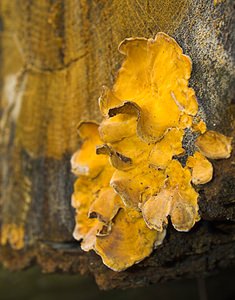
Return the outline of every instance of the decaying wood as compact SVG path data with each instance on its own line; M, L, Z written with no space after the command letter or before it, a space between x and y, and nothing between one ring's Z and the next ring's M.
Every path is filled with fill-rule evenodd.
M9 245L0 248L0 261L10 269L21 269L33 263L39 264L43 270L50 272L58 271L92 273L102 288L121 287L134 287L181 277L193 277L212 272L235 264L235 191L234 150L231 159L213 162L215 172L213 181L204 186L200 192L200 212L203 220L189 233L179 233L170 228L166 239L161 247L147 259L124 272L116 273L107 269L95 254L82 252L78 243L73 240L74 214L70 201L74 179L70 170L70 156L81 145L75 128L80 120L90 120L101 121L97 101L103 84L110 86L123 58L117 51L118 44L126 37L135 36L153 37L159 31L164 31L174 37L193 61L191 85L195 90L209 129L216 130L229 136L234 135L234 67L232 59L234 55L234 5L232 0L216 2L200 0L161 1L127 0L123 1L49 0L3 0L0 4L1 30L0 43L1 48L0 57L1 66L0 131L0 225L15 224L25 229L25 246L23 250L12 250Z

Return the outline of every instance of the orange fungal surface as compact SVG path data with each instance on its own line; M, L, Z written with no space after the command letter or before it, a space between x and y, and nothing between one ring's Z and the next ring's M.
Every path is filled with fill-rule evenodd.
M169 221L177 231L189 231L200 218L198 203L199 194L196 190L195 185L208 183L212 178L214 168L207 158L214 159L229 158L231 151L231 139L214 131L207 131L206 123L198 115L198 105L194 90L188 86L192 67L191 59L185 54L175 40L166 34L159 32L154 39L136 38L125 39L119 46L119 50L125 57L112 88L105 88L99 100L99 104L103 119L99 125L91 122L82 122L79 127L79 134L84 143L71 159L72 170L77 177L71 202L76 211L74 238L81 241L81 246L84 251L94 250L102 259L104 264L115 271L121 271L141 261L163 242ZM184 141L189 131L195 144L188 149ZM187 165L182 165L180 157L183 157Z

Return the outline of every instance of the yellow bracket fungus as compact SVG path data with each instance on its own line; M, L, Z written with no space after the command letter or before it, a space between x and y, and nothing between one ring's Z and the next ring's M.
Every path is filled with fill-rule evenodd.
M199 149L200 152L205 156L212 159L221 159L230 157L231 151L232 150L231 143L232 139L233 138L224 136L224 135L214 131L207 131L202 135L198 137L196 141L196 145Z
M3 225L0 232L0 241L1 245L5 246L8 242L10 244L13 249L18 250L22 249L24 246L24 240L25 230L23 225L17 225L13 223L9 224L3 224Z
M195 185L208 183L213 177L213 167L207 158L218 159L230 157L232 139L214 131L207 131L206 124L198 114L198 103L193 89L188 86L192 65L190 58L183 54L182 50L174 39L163 33L158 33L154 39L130 38L123 41L118 48L125 57L112 89L105 88L99 100L100 108L103 118L100 125L88 121L80 124L79 133L84 142L81 147L73 156L71 162L73 172L79 177L75 183L72 204L76 211L76 226L74 232L75 239L80 240L82 249L86 251L93 250L101 257L105 265L116 271L121 271L149 256L153 250L163 242L169 221L177 231L189 231L200 218L198 211L198 195ZM189 130L196 139L195 148L185 150L183 141ZM179 157L183 155L187 164L182 166ZM192 156L188 156L189 150L194 152Z

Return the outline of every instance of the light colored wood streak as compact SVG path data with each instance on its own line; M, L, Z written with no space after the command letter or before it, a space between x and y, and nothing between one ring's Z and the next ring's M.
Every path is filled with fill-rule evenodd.
M27 79L22 96L22 103L16 132L21 146L33 157L51 157L59 159L67 152L73 152L77 147L79 141L76 130L77 123L83 119L100 120L97 102L102 85L111 85L115 72L122 59L116 50L119 42L128 36L136 35L136 31L140 36L152 37L159 29L171 34L179 25L185 13L190 2L185 0L176 1L145 1L141 0L111 1L80 1L70 0L66 1L58 0L51 3L47 1L12 1L3 1L3 6L6 17L6 27L14 37L13 43L22 56L27 75ZM10 22L9 13L14 17L14 21Z

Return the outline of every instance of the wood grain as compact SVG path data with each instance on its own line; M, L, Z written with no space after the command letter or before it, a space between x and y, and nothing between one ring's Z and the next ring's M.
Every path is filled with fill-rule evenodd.
M200 208L203 221L193 230L186 234L170 231L163 246L149 258L125 272L117 273L108 270L94 254L82 253L78 244L72 238L74 214L70 201L74 179L70 171L70 156L81 145L75 128L81 120L91 120L100 121L97 100L103 85L111 86L116 73L123 58L117 50L118 45L124 38L137 36L152 37L159 31L164 31L174 37L193 61L193 70L190 84L195 89L201 109L200 114L205 118L209 128L231 136L234 131L234 105L232 101L234 94L234 6L232 0L228 0L216 5L212 1L172 0L167 1L155 0L92 1L80 0L42 0L1 0L0 5L1 31L0 38L0 93L0 225L12 223L25 226L25 248L20 251L14 251L8 246L0 248L0 261L10 269L21 269L36 261L45 271L54 272L61 270L68 272L92 272L102 288L139 286L180 277L193 277L208 273L235 264L234 244L235 246L234 156L228 160L215 162L215 179L201 190Z

